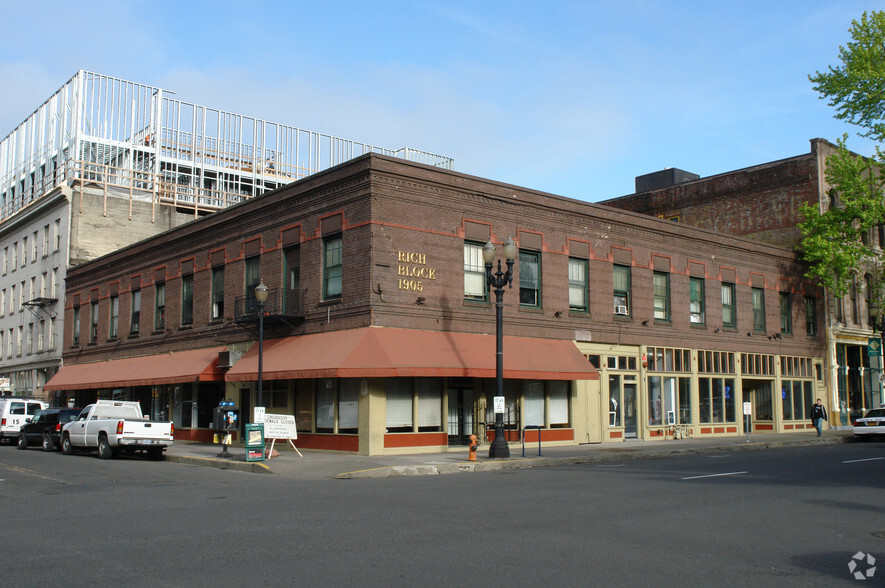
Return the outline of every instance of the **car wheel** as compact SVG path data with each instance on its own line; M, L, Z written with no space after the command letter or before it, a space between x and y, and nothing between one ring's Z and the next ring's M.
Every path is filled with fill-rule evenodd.
M75 452L72 444L68 435L64 435L61 446L62 452L66 455L71 455Z
M111 447L106 436L102 435L99 439L98 444L98 457L102 459L109 459L113 457L113 452Z
M54 450L54 443L49 433L44 431L42 438L42 447L43 451L49 452Z
M20 433L18 437L18 443L17 445L18 449L27 449L28 445L28 443L24 433Z

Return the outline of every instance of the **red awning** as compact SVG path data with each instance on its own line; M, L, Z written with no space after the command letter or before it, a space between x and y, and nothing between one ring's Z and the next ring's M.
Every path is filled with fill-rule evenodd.
M223 371L217 369L218 354L225 347L193 350L82 364L66 365L44 386L44 390L73 390L157 385L201 381L223 381L224 377Z
M291 379L345 377L469 377L492 378L496 377L495 360L495 335L487 335L372 327L265 340L263 359L263 379ZM598 373L571 341L504 336L504 377L508 379L583 380L598 379ZM253 346L227 373L226 381L252 381L257 379L257 344Z

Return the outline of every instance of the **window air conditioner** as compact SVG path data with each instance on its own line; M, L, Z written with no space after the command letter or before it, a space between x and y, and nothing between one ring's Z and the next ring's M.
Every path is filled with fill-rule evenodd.
M615 314L617 315L621 315L625 316L628 314L627 307L625 306L620 305L615 307Z
M703 323L704 319L703 315L701 314L692 314L690 317L690 322L693 323Z

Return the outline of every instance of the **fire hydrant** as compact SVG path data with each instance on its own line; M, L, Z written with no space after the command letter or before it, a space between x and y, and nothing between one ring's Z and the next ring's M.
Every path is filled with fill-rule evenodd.
M477 445L478 441L476 435L471 435L469 438L469 452L468 461L477 461L476 453L477 451Z

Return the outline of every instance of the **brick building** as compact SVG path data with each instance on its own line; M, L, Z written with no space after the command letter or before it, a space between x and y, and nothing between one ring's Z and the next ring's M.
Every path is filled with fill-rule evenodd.
M685 435L743 434L745 429L784 432L808 428L807 412L813 398L825 396L822 292L802 279L802 267L791 249L405 161L371 153L75 267L68 272L65 301L64 367L46 387L81 404L96 397L139 398L152 415L172 417L181 439L209 439L212 407L230 397L247 416L258 401L255 287L262 281L271 293L265 306L262 402L269 412L295 415L301 447L358 451L365 454L436 450L463 443L471 432L487 441L487 423L493 423L495 309L485 283L481 249L488 240L499 246L511 234L518 246L513 285L504 296L504 365L507 436L516 441L526 426L539 426L543 443L564 444ZM753 410L745 422L742 409L745 401Z
M831 188L825 178L826 160L838 147L822 139L812 139L809 153L704 178L679 170L665 170L636 178L636 194L604 201L605 205L714 230L721 234L736 235L795 249L801 242L800 221L800 205L806 202L825 211L831 204ZM822 334L827 340L827 373L831 422L836 426L847 427L868 409L880 406L884 399L879 378L883 371L878 357L869 357L867 353L868 339L877 337L871 324L865 294L869 276L860 275L846 297L836 298L828 295L822 300L825 317ZM869 237L872 243L885 248L885 230L881 228Z

